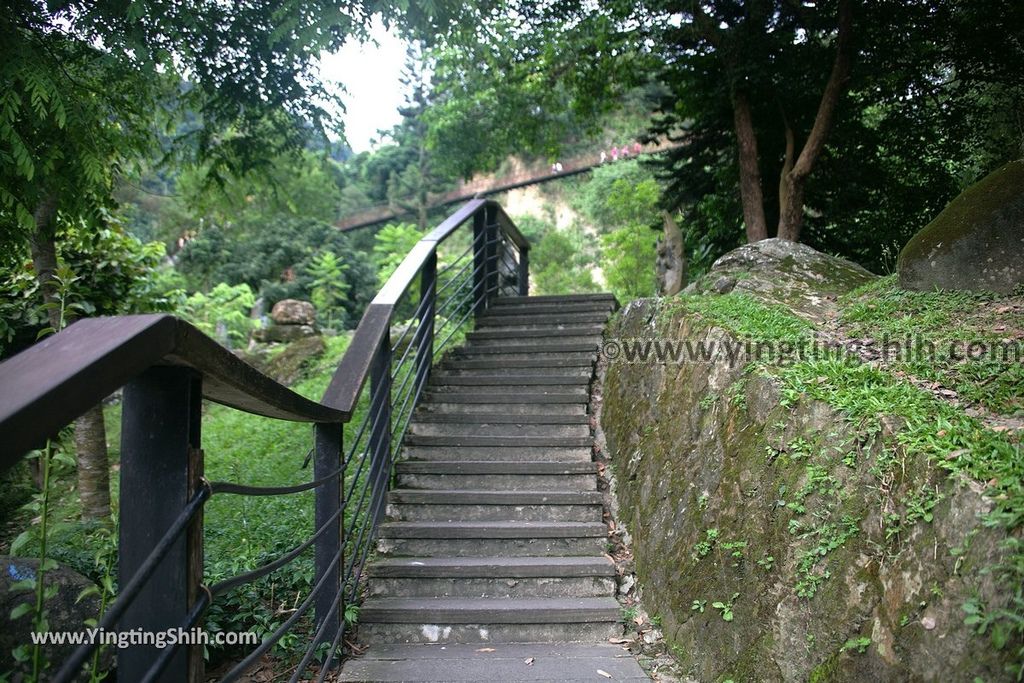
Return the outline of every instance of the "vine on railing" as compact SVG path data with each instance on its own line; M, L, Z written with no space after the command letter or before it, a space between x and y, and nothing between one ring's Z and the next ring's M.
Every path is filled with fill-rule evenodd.
M223 676L224 681L236 681L308 614L313 613L315 631L290 680L297 681L317 662L319 682L330 673L358 604L362 570L371 551L393 473L393 465L437 357L459 342L473 320L495 297L528 294L528 244L496 203L479 199L468 202L414 247L367 309L320 403L308 401L245 365L190 326L168 316L135 316L84 321L0 365L0 383L13 390L0 398L0 443L9 444L0 462L6 470L26 449L123 384L118 596L96 624L102 631L193 629L217 598L281 569L312 549L316 570L314 586L283 623ZM271 418L314 423L313 478L304 484L274 487L207 481L203 476L201 418L203 397ZM203 507L215 495L284 496L314 490L315 530L309 538L262 566L207 586L203 581ZM119 680L203 681L202 645L135 647L118 651L117 663ZM79 646L51 679L73 681L93 658L96 642ZM53 367L44 383L32 381L41 367Z

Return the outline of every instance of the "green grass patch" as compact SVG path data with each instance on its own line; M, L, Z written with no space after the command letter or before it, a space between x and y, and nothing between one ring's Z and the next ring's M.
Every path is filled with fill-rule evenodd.
M757 342L768 342L796 344L808 341L812 328L810 323L794 315L784 306L765 303L750 295L743 293L729 293L720 296L698 295L681 295L671 299L662 312L662 320L667 320L681 313L696 314L705 323L726 329L741 337Z
M894 275L858 289L843 297L841 321L847 336L874 339L879 346L887 342L905 344L909 337L912 352L894 360L891 369L904 371L922 379L938 382L954 390L962 398L1003 415L1024 414L1024 341L1008 338L1005 322L1012 322L1014 314L1000 313L1001 298L991 294L976 294L964 292L912 292L899 289Z

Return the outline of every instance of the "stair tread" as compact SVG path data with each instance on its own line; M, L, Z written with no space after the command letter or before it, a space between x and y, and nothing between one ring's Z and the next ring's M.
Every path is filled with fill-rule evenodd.
M590 416L586 415L519 414L513 415L502 413L433 413L425 411L415 413L413 423L471 423L480 425L482 428L492 424L511 424L522 425L545 424L567 425L580 424L589 424Z
M381 577L508 577L525 578L530 577L615 576L615 565L608 556L501 557L452 557L388 558L379 560L369 566L370 575Z
M405 503L467 505L485 504L518 505L545 504L549 505L564 504L578 505L602 503L602 494L598 491L516 491L429 489L393 489L388 493L394 503Z
M410 446L421 446L425 445L444 446L470 446L474 445L489 446L547 446L586 447L592 445L593 437L519 436L489 436L485 435L447 436L431 436L410 434L405 437L404 444Z
M579 598L459 598L454 597L434 598L390 598L370 597L362 604L359 617L361 623L374 622L447 623L563 623L579 621L619 621L621 609L615 597Z
M484 461L462 460L440 460L418 461L404 460L396 463L396 472L401 473L450 474L520 474L528 475L547 474L555 475L576 474L589 474L597 472L597 465L593 462L529 461Z
M419 538L442 539L473 538L493 539L506 538L573 538L603 536L607 535L607 526L601 522L550 522L504 521L460 522L428 521L430 522L387 522L380 525L382 536L394 538Z

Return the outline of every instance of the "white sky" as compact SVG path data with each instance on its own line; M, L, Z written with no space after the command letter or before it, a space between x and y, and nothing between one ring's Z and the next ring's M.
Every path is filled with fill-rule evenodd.
M341 96L347 109L343 117L347 141L355 152L369 151L371 138L376 138L378 129L388 130L401 121L397 109L403 102L402 87L399 80L405 57L406 43L393 33L388 32L378 18L374 18L370 33L377 46L372 43L361 44L351 39L339 52L321 56L321 78L327 83L342 83L348 91Z

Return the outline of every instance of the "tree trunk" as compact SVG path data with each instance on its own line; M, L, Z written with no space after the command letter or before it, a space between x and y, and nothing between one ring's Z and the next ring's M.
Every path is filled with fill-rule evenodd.
M787 159L780 178L780 212L778 230L778 238L799 242L804 212L804 190L806 182L819 158L833 123L839 100L846 88L851 68L852 56L852 0L840 0L838 11L838 28L836 56L818 108L812 128L798 158L793 159L792 131L787 122Z
M108 520L111 515L111 507L109 477L109 466L103 410L100 404L90 409L75 422L75 434L74 438L77 455L77 472L82 518L90 520Z
M76 421L74 426L79 488L83 518L106 520L111 517L109 466L102 407L96 405ZM30 250L36 275L47 312L48 322L53 329L59 331L62 325L72 322L68 316L62 322L59 307L60 302L54 277L57 267L55 236L56 198L51 196L43 200L35 211L36 230L30 237ZM33 469L33 477L38 486L42 485L37 463Z
M740 193L748 242L751 243L768 238L764 208L756 136L753 125L751 107L746 94L734 86L732 92L735 132L737 137L740 180Z
M662 211L664 234L657 244L656 272L658 287L658 295L663 296L673 296L683 289L687 283L687 263L682 232L673 218L667 211Z

